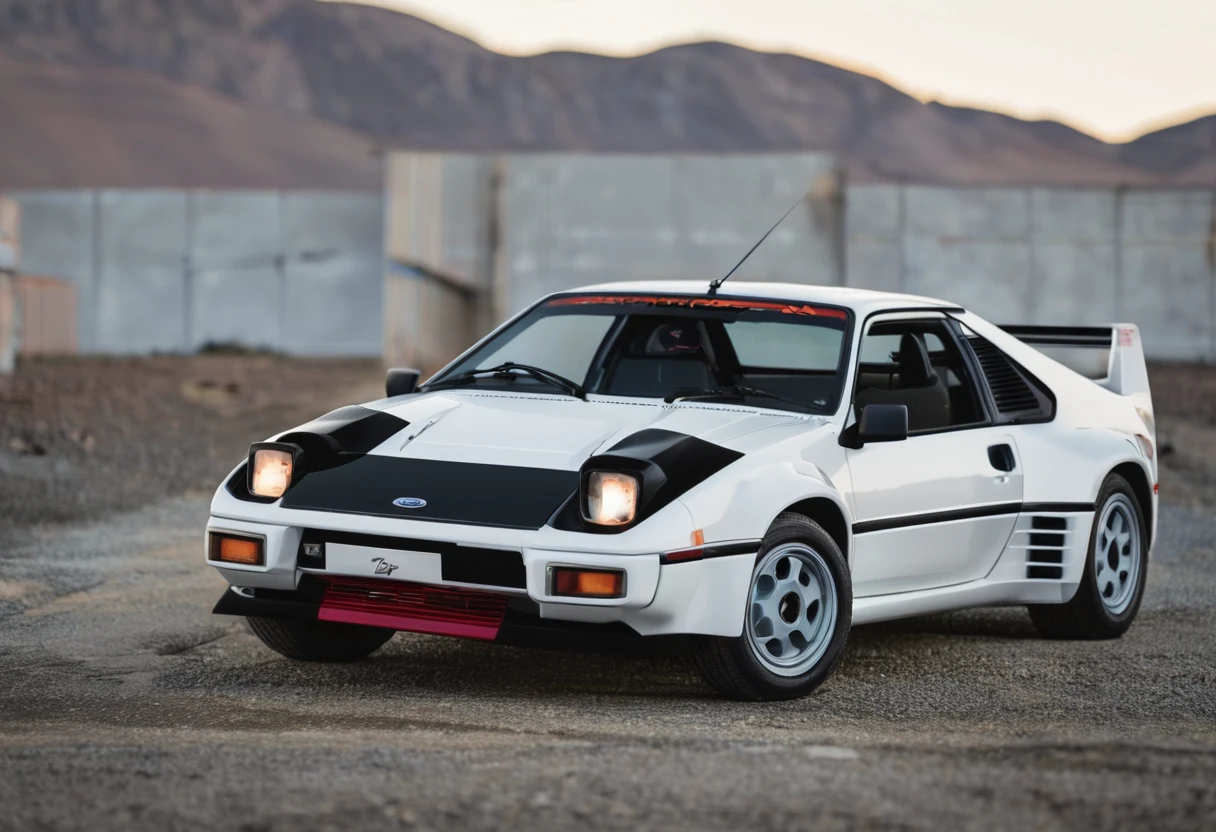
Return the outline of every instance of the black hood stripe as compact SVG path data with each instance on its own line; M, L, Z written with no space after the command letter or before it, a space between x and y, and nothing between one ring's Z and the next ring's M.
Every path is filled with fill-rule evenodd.
M283 508L347 513L418 520L523 529L540 529L577 487L578 473L573 471L365 455L331 469L311 473L288 490L281 502ZM395 502L404 497L425 503L415 508L400 507Z

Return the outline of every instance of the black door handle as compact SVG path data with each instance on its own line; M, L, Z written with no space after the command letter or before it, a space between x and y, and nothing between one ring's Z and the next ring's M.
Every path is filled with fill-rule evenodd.
M1015 458L1011 447L1007 444L999 444L988 447L988 455L990 463L996 470L1007 472L1012 471L1015 467Z

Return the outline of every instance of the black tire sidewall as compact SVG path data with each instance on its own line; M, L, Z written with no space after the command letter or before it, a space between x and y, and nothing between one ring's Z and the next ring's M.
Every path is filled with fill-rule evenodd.
M847 564L836 543L818 524L802 518L794 519L779 518L770 529L757 556L749 582L746 603L750 606L751 587L755 568L770 551L788 543L797 542L808 545L822 556L835 582L838 608L835 627L828 648L818 662L806 672L797 676L784 676L774 673L762 664L752 651L745 621L743 633L733 641L732 650L739 667L767 698L784 699L800 696L814 689L829 676L843 653L851 625L852 601L851 578Z
M1092 609L1091 614L1097 616L1109 629L1120 632L1125 631L1137 615L1145 590L1149 557L1147 530L1142 507L1129 483L1121 476L1112 473L1104 482L1095 505L1095 513L1085 561L1085 571L1077 593ZM1140 544L1137 584L1131 602L1121 614L1113 614L1103 602L1095 574L1096 543L1100 530L1100 519L1108 501L1116 494L1122 494L1128 498L1132 506L1138 528Z

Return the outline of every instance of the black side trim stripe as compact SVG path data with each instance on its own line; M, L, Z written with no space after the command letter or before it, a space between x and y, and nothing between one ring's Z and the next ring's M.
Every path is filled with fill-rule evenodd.
M753 554L758 552L762 544L762 540L750 540L715 544L664 553L660 554L660 565L667 565L736 555Z
M853 524L853 534L862 534L901 528L993 516L1016 514L1021 511L1022 504L1014 502L973 507L946 511L878 519Z
M1028 513L1064 513L1094 511L1096 506L1092 503L1012 503L994 504L940 512L884 518L852 524L854 535L902 528L994 516Z
M1080 502L1076 503L1025 503L1022 507L1022 513L1058 513L1091 512L1096 510L1096 504L1092 502L1087 503Z

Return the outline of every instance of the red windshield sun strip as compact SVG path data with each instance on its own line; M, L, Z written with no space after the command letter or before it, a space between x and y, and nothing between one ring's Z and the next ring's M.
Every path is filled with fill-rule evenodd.
M642 304L659 307L671 307L695 309L740 309L770 311L793 315L847 319L847 312L842 309L787 302L708 297L627 295L604 295L600 296L570 296L556 298L548 302L548 306L611 305Z

